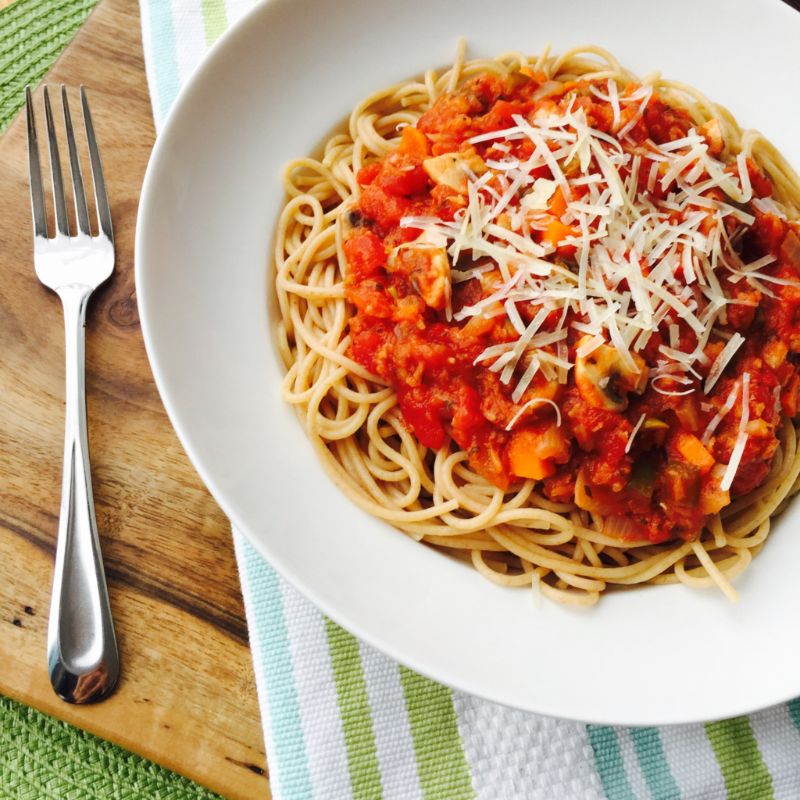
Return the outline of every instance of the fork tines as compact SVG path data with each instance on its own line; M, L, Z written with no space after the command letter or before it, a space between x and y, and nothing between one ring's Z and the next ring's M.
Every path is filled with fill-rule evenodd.
M35 237L48 237L46 210L33 103L30 87L26 87L26 100L29 168L31 201ZM110 211L99 153L85 88L80 86L80 96L96 204L98 232L113 242L113 234ZM54 119L48 87L44 86L43 93L55 221L57 234L69 237L70 231L64 185ZM79 233L91 235L89 213L78 151L70 112L66 87L61 84L61 98L69 157L76 222Z

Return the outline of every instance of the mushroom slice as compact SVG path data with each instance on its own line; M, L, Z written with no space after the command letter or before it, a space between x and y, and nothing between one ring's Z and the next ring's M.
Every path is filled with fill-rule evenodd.
M423 169L436 184L448 186L460 194L467 194L468 176L470 172L475 175L482 175L488 169L482 158L474 150L457 153L448 153L423 160Z
M337 218L337 232L342 243L350 239L358 229L365 229L367 226L367 222L359 207L357 199L351 198L341 205Z
M588 354L577 358L575 366L575 381L582 398L595 407L617 412L623 411L628 406L628 395L631 391L641 394L646 387L648 378L648 369L644 361L638 354L632 353L631 356L639 371L632 370L624 362L615 348L607 344L602 344ZM585 336L578 343L578 348L592 337Z
M387 270L391 272L399 272L405 275L414 289L428 306L436 310L444 310L449 304L451 297L451 269L447 253L444 247L424 241L417 241L399 246L392 251L387 262Z

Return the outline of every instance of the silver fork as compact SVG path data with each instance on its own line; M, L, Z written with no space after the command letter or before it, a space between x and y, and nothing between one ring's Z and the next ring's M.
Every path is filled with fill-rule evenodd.
M95 517L87 437L84 375L85 317L90 294L114 272L114 246L110 210L91 116L84 87L80 92L97 212L98 235L92 235L85 191L65 86L61 85L61 92L77 226L74 236L70 232L56 132L48 89L43 89L56 231L54 237L48 237L46 211L33 104L29 87L26 91L29 173L34 233L34 262L37 278L61 298L65 324L66 386L65 439L60 512L48 635L48 669L52 687L61 698L71 703L85 703L103 699L113 691L119 675L119 659Z

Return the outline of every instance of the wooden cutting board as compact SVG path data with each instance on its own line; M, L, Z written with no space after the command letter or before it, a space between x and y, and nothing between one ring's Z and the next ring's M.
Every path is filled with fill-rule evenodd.
M139 327L133 273L133 240L140 187L154 137L141 45L137 0L102 0L49 75L48 82L88 87L110 195L116 239L117 266L113 279L92 298L87 326L87 400L97 516L124 669L118 691L110 700L92 707L70 706L55 698L45 668L46 628L59 500L63 423L63 325L59 299L36 281L32 263L24 117L19 115L0 142L0 537L0 692L126 747L231 798L268 797L266 764L242 603L229 526L188 461L166 417L151 376Z

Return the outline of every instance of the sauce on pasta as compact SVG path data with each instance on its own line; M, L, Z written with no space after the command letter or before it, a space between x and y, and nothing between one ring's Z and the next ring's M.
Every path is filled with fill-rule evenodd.
M771 513L795 490L800 469L794 424L800 402L800 239L797 175L760 134L741 131L727 112L691 88L653 77L640 81L599 47L532 59L513 54L499 59L457 63L451 71L380 91L355 108L348 133L330 138L321 160L303 159L287 168L289 200L282 216L276 251L287 398L303 409L307 429L334 478L360 505L417 537L467 556L481 572L499 583L531 585L563 602L594 603L607 585L673 581L717 583L732 597L729 579L743 569L766 538Z
M735 160L726 159L715 119L695 133L689 113L652 97L642 106L640 85L630 83L622 93L608 81L555 82L525 69L503 76L479 74L455 92L442 95L414 126L404 128L398 149L358 171L361 199L348 219L346 297L358 310L350 322L351 357L394 387L405 422L424 446L439 450L449 435L464 450L474 471L504 490L520 478L541 481L545 497L621 519L612 526L628 538L696 538L706 517L760 485L769 473L781 417L797 415L800 381L793 357L800 334L796 305L800 294L800 240L789 222L726 193L727 182L743 191ZM564 271L578 278L581 225L594 235L614 211L623 213L628 232L645 217L664 236L683 231L661 258L648 258L662 241L639 248L633 235L621 245L590 244L588 272L598 285L561 303L549 295L563 284ZM488 233L473 251L468 237L451 264L459 219L474 227L472 200ZM770 198L774 187L751 159L744 159L750 198ZM711 368L735 333L745 338L713 387L703 393ZM604 151L630 200L614 203L597 149ZM744 447L728 487L721 487L736 447L743 413L747 415ZM632 270L656 284L637 307ZM509 369L503 360L523 338L548 342L535 348L530 341ZM699 331L691 326L669 298L691 308ZM584 159L577 144L583 130L595 146ZM433 219L452 224L452 237L425 235L440 228ZM539 364L521 394L514 391L536 358ZM708 427L732 395L735 399L712 431ZM528 241L539 245L536 259L523 259ZM612 324L623 344L616 349L608 334ZM709 285L709 271L720 285L716 294ZM558 270L553 281L547 273L546 260ZM419 218L431 223L425 231L414 226ZM717 180L702 159L718 168ZM502 251L503 266L490 254ZM536 148L545 142L549 157Z

